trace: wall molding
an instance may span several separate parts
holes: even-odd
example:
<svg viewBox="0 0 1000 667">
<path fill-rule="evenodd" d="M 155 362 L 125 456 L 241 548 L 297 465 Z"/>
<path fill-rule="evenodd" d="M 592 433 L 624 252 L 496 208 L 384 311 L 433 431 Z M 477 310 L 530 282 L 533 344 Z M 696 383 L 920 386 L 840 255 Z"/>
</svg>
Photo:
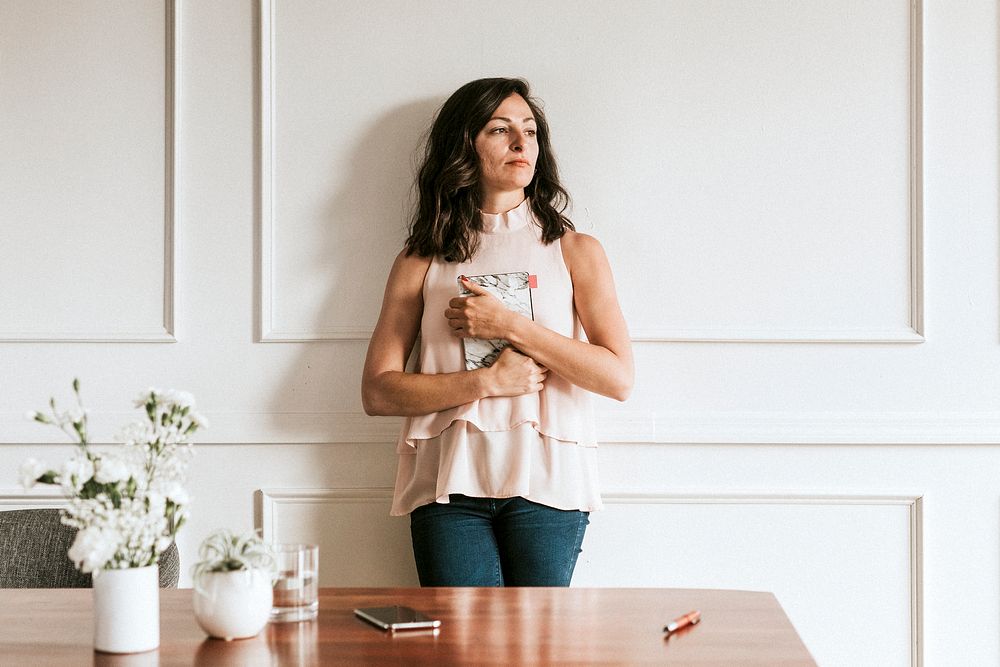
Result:
<svg viewBox="0 0 1000 667">
<path fill-rule="evenodd" d="M 920 343 L 925 340 L 924 313 L 923 209 L 922 80 L 923 73 L 922 0 L 911 0 L 909 13 L 910 59 L 909 82 L 909 269 L 908 323 L 905 327 L 886 329 L 868 329 L 862 328 L 810 330 L 805 329 L 679 328 L 642 328 L 633 332 L 632 341 L 638 343 L 704 342 L 709 343 L 806 343 L 905 344 Z M 275 0 L 257 0 L 257 63 L 258 103 L 256 167 L 257 181 L 257 228 L 255 254 L 256 275 L 255 286 L 256 321 L 255 341 L 286 343 L 327 341 L 368 341 L 373 332 L 370 328 L 347 326 L 329 327 L 313 330 L 283 330 L 274 321 L 274 287 L 275 269 L 273 256 L 275 227 L 274 210 L 274 130 L 275 108 L 274 64 L 275 24 Z"/>
<path fill-rule="evenodd" d="M 905 328 L 896 330 L 888 329 L 812 330 L 788 329 L 740 329 L 736 328 L 698 329 L 670 329 L 640 328 L 631 333 L 631 340 L 635 343 L 834 343 L 853 343 L 857 344 L 880 343 L 921 343 L 925 341 L 921 313 L 919 328 L 912 323 Z M 922 278 L 920 288 L 913 288 L 915 275 L 911 265 L 910 273 L 911 277 L 910 304 L 911 322 L 914 322 L 915 305 L 922 310 L 923 293 Z"/>
<path fill-rule="evenodd" d="M 923 0 L 911 0 L 910 11 L 910 199 L 910 326 L 914 335 L 918 336 L 921 343 L 925 334 L 924 309 L 924 251 L 923 216 L 924 212 L 923 189 L 923 57 L 924 50 L 923 35 Z"/>
<path fill-rule="evenodd" d="M 794 329 L 687 328 L 642 328 L 632 332 L 632 341 L 638 342 L 785 343 L 887 343 L 908 344 L 925 342 L 924 300 L 923 165 L 923 49 L 923 0 L 910 0 L 909 23 L 909 170 L 909 214 L 908 321 L 905 327 L 889 329 L 838 329 L 816 330 Z"/>
<path fill-rule="evenodd" d="M 908 510 L 909 532 L 909 560 L 910 642 L 912 667 L 923 667 L 923 497 L 919 494 L 850 493 L 842 492 L 821 493 L 789 490 L 781 492 L 762 493 L 741 491 L 707 491 L 691 490 L 671 493 L 606 493 L 601 495 L 607 505 L 646 505 L 657 504 L 680 505 L 747 505 L 902 506 Z M 345 503 L 382 503 L 389 506 L 393 495 L 392 487 L 369 487 L 365 488 L 279 488 L 261 489 L 255 493 L 255 527 L 267 541 L 273 541 L 279 535 L 281 506 L 286 505 Z"/>
<path fill-rule="evenodd" d="M 282 330 L 274 325 L 274 286 L 275 270 L 273 257 L 275 228 L 274 207 L 274 173 L 275 151 L 274 129 L 275 107 L 274 63 L 275 25 L 275 0 L 258 0 L 256 17 L 257 57 L 257 108 L 256 131 L 257 145 L 255 153 L 257 162 L 255 166 L 257 192 L 256 239 L 254 254 L 256 270 L 255 283 L 255 341 L 261 343 L 277 342 L 281 343 L 327 341 L 368 341 L 373 333 L 373 329 L 361 327 L 331 327 L 313 331 Z"/>
<path fill-rule="evenodd" d="M 909 214 L 908 321 L 906 327 L 887 329 L 868 329 L 864 328 L 813 330 L 799 329 L 746 329 L 722 327 L 716 328 L 642 328 L 632 332 L 632 341 L 637 342 L 671 343 L 677 342 L 746 343 L 886 343 L 908 344 L 925 342 L 924 300 L 923 165 L 923 11 L 923 0 L 910 0 L 909 23 L 909 170 Z"/>
<path fill-rule="evenodd" d="M 274 213 L 273 207 L 274 185 L 274 139 L 273 135 L 274 83 L 273 79 L 274 69 L 273 55 L 274 41 L 274 6 L 272 0 L 259 0 L 255 17 L 257 42 L 256 100 L 257 114 L 255 132 L 257 140 L 255 169 L 257 193 L 256 201 L 255 284 L 256 323 L 255 340 L 259 342 L 281 341 L 282 337 L 273 330 L 273 282 L 274 278 L 273 255 Z"/>
<path fill-rule="evenodd" d="M 64 508 L 68 506 L 67 499 L 59 492 L 53 492 L 51 489 L 56 487 L 43 487 L 38 490 L 26 491 L 19 487 L 11 488 L 0 488 L 0 511 L 28 505 L 33 508 Z"/>
<path fill-rule="evenodd" d="M 910 642 L 911 667 L 923 667 L 924 628 L 923 537 L 923 495 L 907 493 L 897 494 L 835 492 L 825 493 L 790 491 L 767 493 L 713 491 L 709 492 L 693 490 L 688 492 L 670 493 L 606 493 L 601 495 L 606 504 L 621 505 L 636 504 L 707 505 L 712 504 L 767 505 L 825 505 L 902 506 L 907 508 L 909 525 L 909 564 Z"/>
<path fill-rule="evenodd" d="M 640 411 L 623 411 L 597 414 L 598 441 L 604 445 L 627 444 L 671 445 L 709 444 L 720 445 L 827 445 L 831 446 L 940 445 L 1000 445 L 1000 413 L 794 413 L 758 412 L 678 413 Z M 395 443 L 404 420 L 396 417 L 371 417 L 359 412 L 332 413 L 318 412 L 275 413 L 249 412 L 205 412 L 211 427 L 198 432 L 196 446 L 383 444 Z M 0 444 L 69 446 L 69 441 L 53 441 L 50 434 L 18 413 L 0 412 Z M 92 412 L 91 417 L 92 444 L 113 445 L 117 427 L 135 419 L 135 413 Z"/>
<path fill-rule="evenodd" d="M 283 488 L 261 489 L 255 493 L 254 512 L 254 525 L 265 541 L 273 541 L 277 538 L 279 526 L 279 513 L 281 505 L 298 504 L 307 504 L 348 503 L 352 504 L 377 502 L 384 503 L 388 509 L 394 490 L 390 487 L 369 487 L 367 488 Z"/>
<path fill-rule="evenodd" d="M 177 310 L 175 279 L 176 273 L 176 254 L 177 168 L 176 159 L 178 140 L 176 128 L 179 110 L 177 65 L 179 57 L 178 0 L 164 0 L 165 34 L 164 105 L 164 232 L 163 317 L 161 326 L 154 330 L 120 331 L 57 331 L 43 332 L 21 331 L 0 331 L 0 342 L 8 343 L 176 343 L 175 314 Z"/>
</svg>

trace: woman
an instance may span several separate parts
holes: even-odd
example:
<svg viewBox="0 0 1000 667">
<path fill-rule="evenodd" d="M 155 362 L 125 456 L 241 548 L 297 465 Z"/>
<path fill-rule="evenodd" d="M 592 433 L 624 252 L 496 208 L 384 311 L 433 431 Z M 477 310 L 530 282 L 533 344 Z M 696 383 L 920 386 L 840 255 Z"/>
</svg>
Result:
<svg viewBox="0 0 1000 667">
<path fill-rule="evenodd" d="M 523 79 L 475 80 L 458 89 L 442 106 L 432 126 L 417 181 L 419 199 L 405 246 L 391 268 L 379 319 L 369 347 L 362 380 L 362 398 L 367 414 L 407 416 L 397 447 L 399 461 L 392 515 L 411 515 L 411 536 L 420 583 L 424 586 L 569 586 L 591 510 L 600 509 L 591 392 L 625 401 L 633 384 L 633 356 L 606 255 L 596 239 L 577 232 L 563 213 L 569 198 L 559 182 L 546 121 Z M 512 310 L 467 275 L 530 273 L 532 318 Z M 467 370 L 463 342 L 473 339 L 510 341 L 491 366 Z M 417 372 L 404 372 L 418 333 L 422 334 Z"/>
</svg>

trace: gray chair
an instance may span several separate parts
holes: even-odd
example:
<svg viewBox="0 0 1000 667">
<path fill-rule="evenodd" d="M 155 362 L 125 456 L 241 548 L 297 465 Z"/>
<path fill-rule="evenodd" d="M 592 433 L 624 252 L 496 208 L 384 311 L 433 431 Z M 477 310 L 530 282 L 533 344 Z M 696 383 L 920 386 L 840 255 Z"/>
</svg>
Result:
<svg viewBox="0 0 1000 667">
<path fill-rule="evenodd" d="M 0 588 L 85 588 L 93 586 L 91 575 L 81 573 L 67 556 L 67 552 L 75 537 L 76 529 L 61 524 L 59 508 L 36 509 L 0 511 Z M 180 572 L 179 556 L 176 544 L 172 544 L 159 558 L 159 587 L 176 589 Z"/>
</svg>

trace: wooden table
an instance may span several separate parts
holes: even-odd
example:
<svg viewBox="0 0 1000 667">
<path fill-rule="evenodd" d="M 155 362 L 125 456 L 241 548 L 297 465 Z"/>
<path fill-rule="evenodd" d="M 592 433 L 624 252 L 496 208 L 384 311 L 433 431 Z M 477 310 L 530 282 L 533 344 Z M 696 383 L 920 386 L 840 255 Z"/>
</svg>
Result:
<svg viewBox="0 0 1000 667">
<path fill-rule="evenodd" d="M 783 666 L 816 665 L 774 596 L 770 593 L 720 590 L 552 588 L 466 588 L 422 589 L 321 589 L 319 618 L 312 622 L 271 624 L 256 638 L 229 642 L 207 639 L 193 617 L 190 589 L 161 590 L 161 646 L 156 652 L 119 656 L 92 652 L 92 591 L 85 589 L 0 589 L 0 665 L 186 666 L 191 665 L 282 665 L 307 666 L 357 664 L 455 665 L 616 664 Z M 363 606 L 385 606 L 393 604 L 409 605 L 443 621 L 439 632 L 387 634 L 353 617 L 352 609 Z M 661 628 L 670 620 L 696 608 L 702 612 L 702 622 L 665 639 Z"/>
</svg>

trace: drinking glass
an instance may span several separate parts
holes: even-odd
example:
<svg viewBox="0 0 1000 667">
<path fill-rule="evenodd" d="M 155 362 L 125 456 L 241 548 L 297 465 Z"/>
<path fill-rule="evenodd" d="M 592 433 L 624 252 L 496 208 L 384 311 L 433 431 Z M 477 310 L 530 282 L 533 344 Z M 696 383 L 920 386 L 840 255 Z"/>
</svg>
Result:
<svg viewBox="0 0 1000 667">
<path fill-rule="evenodd" d="M 319 549 L 318 545 L 300 544 L 277 544 L 272 548 L 277 567 L 277 576 L 273 588 L 273 602 L 270 618 L 271 622 L 284 622 L 310 620 L 316 618 L 318 613 L 318 567 Z"/>
</svg>

